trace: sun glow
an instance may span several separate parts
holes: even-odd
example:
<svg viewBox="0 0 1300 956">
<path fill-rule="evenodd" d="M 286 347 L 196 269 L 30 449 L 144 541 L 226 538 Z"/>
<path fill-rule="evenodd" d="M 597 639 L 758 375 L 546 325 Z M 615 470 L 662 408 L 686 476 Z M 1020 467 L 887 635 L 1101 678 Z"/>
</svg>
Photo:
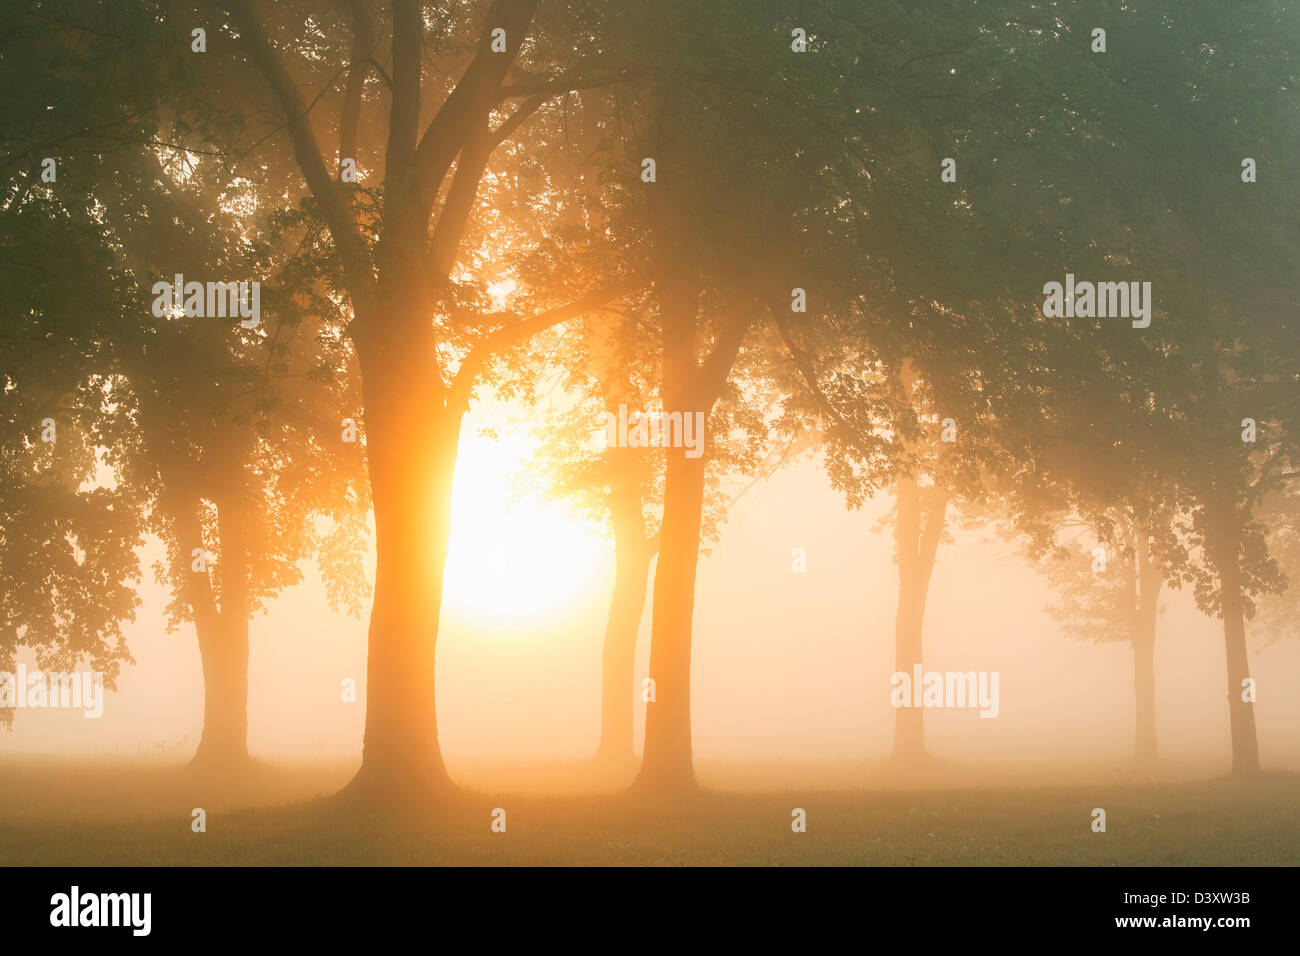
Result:
<svg viewBox="0 0 1300 956">
<path fill-rule="evenodd" d="M 513 476 L 535 447 L 526 431 L 499 427 L 495 438 L 480 435 L 467 421 L 453 484 L 453 515 L 449 558 L 444 585 L 444 604 L 450 613 L 467 619 L 506 622 L 553 618 L 604 588 L 609 565 L 608 545 L 599 529 L 570 514 L 561 503 L 549 501 L 536 492 L 518 496 L 512 493 Z"/>
</svg>

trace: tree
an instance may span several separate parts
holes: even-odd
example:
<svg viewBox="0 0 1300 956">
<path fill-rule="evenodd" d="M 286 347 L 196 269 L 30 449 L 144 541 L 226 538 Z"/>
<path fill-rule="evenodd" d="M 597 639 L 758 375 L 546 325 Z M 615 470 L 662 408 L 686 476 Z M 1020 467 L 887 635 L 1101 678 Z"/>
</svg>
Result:
<svg viewBox="0 0 1300 956">
<path fill-rule="evenodd" d="M 1094 172 L 1123 210 L 1130 239 L 1115 256 L 1161 291 L 1142 346 L 1116 338 L 1103 344 L 1110 370 L 1121 369 L 1131 385 L 1123 391 L 1129 411 L 1153 422 L 1146 453 L 1193 499 L 1187 536 L 1194 555 L 1195 593 L 1199 606 L 1223 619 L 1234 773 L 1250 774 L 1259 768 L 1244 623 L 1253 611 L 1253 596 L 1281 586 L 1275 562 L 1269 557 L 1255 509 L 1263 496 L 1285 485 L 1294 459 L 1296 326 L 1295 240 L 1284 224 L 1294 218 L 1297 191 L 1283 179 L 1251 181 L 1242 143 L 1294 149 L 1297 124 L 1295 99 L 1287 92 L 1294 79 L 1295 22 L 1279 4 L 1265 3 L 1242 12 L 1224 34 L 1221 8 L 1211 4 L 1190 4 L 1173 16 L 1145 9 L 1132 12 L 1145 44 L 1092 67 L 1104 70 L 1111 95 L 1093 105 L 1099 131 L 1087 153 Z M 1153 60 L 1171 65 L 1156 74 L 1148 68 Z"/>
<path fill-rule="evenodd" d="M 1057 527 L 1078 529 L 1074 539 L 1055 546 L 1049 554 L 1038 556 L 1038 565 L 1061 595 L 1060 603 L 1048 609 L 1069 637 L 1100 642 L 1122 640 L 1131 644 L 1134 659 L 1135 720 L 1134 757 L 1140 765 L 1149 765 L 1157 758 L 1156 705 L 1154 656 L 1161 592 L 1174 567 L 1185 564 L 1186 556 L 1173 539 L 1170 515 L 1144 513 L 1132 507 L 1112 506 L 1076 522 L 1062 520 Z M 1075 539 L 1086 533 L 1090 539 L 1082 546 Z"/>
<path fill-rule="evenodd" d="M 103 604 L 74 625 L 64 607 L 74 593 L 45 572 L 61 597 L 13 617 L 26 627 L 26 642 L 49 630 L 43 646 L 87 642 L 87 624 L 118 643 L 114 653 L 127 659 L 117 621 L 136 569 L 140 533 L 152 530 L 167 544 L 169 560 L 156 569 L 172 583 L 171 624 L 194 620 L 204 665 L 205 717 L 196 762 L 225 768 L 246 759 L 248 619 L 268 598 L 302 576 L 297 562 L 310 555 L 321 557 L 331 600 L 356 608 L 365 585 L 359 564 L 368 502 L 358 476 L 362 457 L 321 436 L 337 436 L 340 389 L 347 387 L 347 353 L 324 331 L 334 310 L 299 251 L 287 256 L 248 239 L 250 218 L 235 207 L 258 206 L 256 184 L 232 176 L 223 161 L 239 146 L 234 124 L 189 72 L 161 56 L 157 70 L 140 69 L 136 44 L 168 48 L 167 30 L 150 9 L 128 4 L 108 11 L 73 6 L 44 14 L 26 10 L 5 34 L 21 41 L 25 65 L 49 76 L 56 103 L 33 118 L 14 117 L 9 139 L 38 149 L 42 135 L 58 143 L 63 178 L 34 192 L 35 169 L 12 185 L 11 223 L 23 225 L 24 249 L 46 258 L 45 282 L 14 275 L 30 293 L 27 310 L 14 320 L 15 342 L 56 345 L 24 356 L 25 373 L 10 389 L 15 402 L 43 401 L 39 377 L 81 398 L 81 419 L 63 421 L 64 448 L 82 448 L 71 476 L 105 486 L 76 496 L 102 507 L 94 550 L 86 547 L 86 532 L 69 524 L 63 538 L 78 551 L 77 566 L 96 576 L 82 584 L 82 596 Z M 273 261 L 284 268 L 266 291 L 264 324 L 155 313 L 153 283 L 161 276 L 247 278 L 271 274 Z M 15 509 L 3 524 L 11 541 L 37 529 L 29 515 Z M 195 154 L 162 145 L 163 127 L 188 129 Z M 14 491 L 27 497 L 52 478 L 51 473 L 15 475 Z M 129 89 L 105 88 L 94 67 L 118 63 L 113 75 L 129 77 Z M 57 254 L 29 243 L 52 226 L 60 230 Z M 337 519 L 331 532 L 318 535 L 312 521 L 323 512 Z M 28 589 L 13 580 L 4 591 L 11 601 Z M 85 60 L 68 54 L 86 45 L 91 36 Z"/>
<path fill-rule="evenodd" d="M 547 351 L 564 370 L 563 385 L 573 405 L 549 415 L 539 432 L 544 439 L 538 454 L 526 470 L 550 495 L 567 501 L 584 516 L 609 528 L 615 546 L 615 578 L 603 644 L 601 726 L 596 760 L 617 771 L 635 767 L 634 718 L 644 690 L 633 682 L 636 646 L 647 595 L 648 571 L 658 549 L 664 497 L 665 449 L 644 443 L 637 430 L 656 420 L 658 367 L 646 359 L 656 354 L 649 303 L 626 312 L 621 320 L 565 337 L 564 348 Z M 756 397 L 735 405 L 736 395 L 716 410 L 707 466 L 700 533 L 701 554 L 717 541 L 729 507 L 744 493 L 730 486 L 757 468 L 768 430 Z M 784 461 L 768 462 L 768 473 Z M 592 449 L 592 430 L 601 431 Z M 628 433 L 628 443 L 621 444 L 622 430 Z"/>
<path fill-rule="evenodd" d="M 387 32 L 391 49 L 390 102 L 381 174 L 381 216 L 367 219 L 351 190 L 329 169 L 319 144 L 318 116 L 291 73 L 294 24 L 270 21 L 271 8 L 237 0 L 229 5 L 242 53 L 263 78 L 285 123 L 299 170 L 327 225 L 352 316 L 347 329 L 358 356 L 363 387 L 370 482 L 374 507 L 378 561 L 369 634 L 367 712 L 362 767 L 348 790 L 363 799 L 417 804 L 451 788 L 437 743 L 434 660 L 450 522 L 450 493 L 462 416 L 484 371 L 533 335 L 638 289 L 640 279 L 605 275 L 571 302 L 543 307 L 544 290 L 530 290 L 531 312 L 482 313 L 470 308 L 474 290 L 459 288 L 458 255 L 482 180 L 495 150 L 558 93 L 616 79 L 598 63 L 600 18 L 591 9 L 559 8 L 548 22 L 536 22 L 540 0 L 495 0 L 476 24 L 428 19 L 416 0 L 395 0 L 384 28 L 377 30 L 368 5 L 352 6 L 355 51 Z M 338 129 L 355 129 L 354 117 L 365 103 L 352 86 Z M 430 117 L 421 105 L 440 76 L 456 76 L 432 92 L 442 100 Z M 354 53 L 351 69 L 370 70 Z M 430 56 L 439 60 L 439 72 L 425 67 Z"/>
<path fill-rule="evenodd" d="M 104 480 L 103 448 L 125 441 L 126 423 L 116 414 L 124 397 L 106 359 L 111 348 L 109 317 L 122 301 L 103 248 L 85 239 L 99 230 L 83 193 L 78 202 L 59 197 L 52 186 L 38 185 L 40 167 L 32 167 L 5 182 L 5 206 L 0 215 L 0 280 L 8 291 L 0 318 L 0 505 L 0 538 L 5 546 L 0 575 L 0 668 L 12 674 L 19 646 L 34 648 L 41 669 L 67 672 L 86 664 L 103 675 L 106 688 L 113 689 L 121 665 L 132 661 L 122 632 L 139 603 L 131 583 L 139 577 L 138 545 L 143 531 L 139 504 L 127 490 Z M 0 703 L 0 721 L 12 721 L 11 700 Z"/>
<path fill-rule="evenodd" d="M 1022 350 L 1040 333 L 1020 315 L 1022 269 L 1037 261 L 1040 237 L 1007 210 L 1010 198 L 1023 203 L 1021 150 L 1035 133 L 1025 102 L 1043 40 L 1010 11 L 953 6 L 874 19 L 863 50 L 839 63 L 834 95 L 856 105 L 853 118 L 837 114 L 834 97 L 822 94 L 817 127 L 842 132 L 846 143 L 836 161 L 838 194 L 848 226 L 839 237 L 838 276 L 849 277 L 847 292 L 829 298 L 838 308 L 819 311 L 795 334 L 784 317 L 775 316 L 785 351 L 796 375 L 790 385 L 792 421 L 815 419 L 825 424 L 823 459 L 829 479 L 853 509 L 891 485 L 897 502 L 891 514 L 899 579 L 894 635 L 896 668 L 906 674 L 922 662 L 924 616 L 936 557 L 952 518 L 975 519 L 992 511 L 989 477 L 1014 461 L 1017 419 L 1027 410 L 1022 397 L 996 384 L 1023 366 Z M 925 758 L 924 710 L 900 707 L 894 721 L 894 757 L 907 765 Z M 927 37 L 925 53 L 903 40 L 919 33 Z"/>
<path fill-rule="evenodd" d="M 634 359 L 645 354 L 635 312 L 626 319 L 600 330 L 573 338 L 573 354 L 564 358 L 566 390 L 577 398 L 571 407 L 547 416 L 541 449 L 527 471 L 554 497 L 565 500 L 580 513 L 608 528 L 614 543 L 615 576 L 603 641 L 600 732 L 596 760 L 606 767 L 622 770 L 634 765 L 634 714 L 640 697 L 634 685 L 636 643 L 646 600 L 649 571 L 658 547 L 663 474 L 661 458 L 649 449 L 607 443 L 592 450 L 592 431 L 602 427 L 607 414 L 617 423 L 652 413 L 653 382 L 641 377 L 653 371 Z"/>
<path fill-rule="evenodd" d="M 78 169 L 104 146 L 140 142 L 148 132 L 139 110 L 151 100 L 151 86 L 132 65 L 129 53 L 90 22 L 11 5 L 0 14 L 0 74 L 15 91 L 42 77 L 40 95 L 11 97 L 3 119 L 3 180 L 0 184 L 0 278 L 6 291 L 0 317 L 0 538 L 5 546 L 0 566 L 0 668 L 11 672 L 19 646 L 34 649 L 39 667 L 63 672 L 89 664 L 112 690 L 122 664 L 132 661 L 122 630 L 139 604 L 131 584 L 139 577 L 138 546 L 144 519 L 136 498 L 112 482 L 104 451 L 129 439 L 130 424 L 118 414 L 125 395 L 113 372 L 113 318 L 124 304 L 110 253 L 97 239 L 102 230 L 90 186 Z M 149 32 L 148 20 L 136 4 L 123 4 L 109 14 L 109 30 Z M 0 722 L 12 720 L 9 700 L 0 706 Z"/>
<path fill-rule="evenodd" d="M 204 727 L 195 758 L 199 764 L 223 768 L 247 760 L 247 679 L 250 619 L 281 589 L 302 579 L 301 560 L 318 557 L 331 604 L 358 614 L 367 589 L 362 563 L 369 506 L 361 444 L 343 438 L 355 378 L 345 340 L 330 330 L 342 324 L 319 265 L 319 225 L 304 217 L 279 216 L 264 225 L 279 236 L 282 248 L 276 251 L 248 240 L 249 225 L 203 198 L 230 192 L 221 170 L 191 169 L 184 187 L 150 155 L 137 153 L 115 168 L 102 198 L 111 238 L 121 250 L 136 292 L 114 338 L 140 431 L 119 462 L 122 480 L 149 508 L 150 528 L 168 544 L 168 560 L 157 569 L 171 584 L 170 625 L 194 621 L 204 670 Z M 270 275 L 261 290 L 262 314 L 257 326 L 245 330 L 237 320 L 169 315 L 144 322 L 154 281 L 178 273 L 187 277 Z M 316 518 L 330 518 L 329 530 L 318 533 Z"/>
</svg>

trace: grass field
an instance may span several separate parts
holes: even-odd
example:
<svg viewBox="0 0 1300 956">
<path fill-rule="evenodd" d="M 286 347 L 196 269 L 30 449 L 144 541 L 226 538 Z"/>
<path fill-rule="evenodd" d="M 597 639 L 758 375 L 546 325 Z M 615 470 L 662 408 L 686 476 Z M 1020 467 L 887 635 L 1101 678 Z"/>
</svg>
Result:
<svg viewBox="0 0 1300 956">
<path fill-rule="evenodd" d="M 762 774 L 738 766 L 700 773 L 704 782 L 719 786 L 690 799 L 647 804 L 622 794 L 607 780 L 602 794 L 578 767 L 534 768 L 522 775 L 485 767 L 455 803 L 402 819 L 345 811 L 321 797 L 345 782 L 350 768 L 335 766 L 284 768 L 266 766 L 233 782 L 202 778 L 182 768 L 142 764 L 101 764 L 77 768 L 49 761 L 12 758 L 0 762 L 0 865 L 476 865 L 561 864 L 588 865 L 1294 865 L 1300 861 L 1300 774 L 1266 773 L 1250 783 L 1220 778 L 1195 781 L 1073 783 L 1069 785 L 963 785 L 961 775 L 946 775 L 957 783 L 846 789 L 859 778 L 823 774 L 820 787 L 754 793 L 727 792 L 726 783 L 743 785 Z M 552 796 L 515 796 L 498 781 L 515 780 L 514 794 L 546 790 L 535 781 L 564 780 L 565 784 Z M 791 832 L 791 811 L 798 806 L 807 812 L 807 833 Z M 1107 810 L 1107 833 L 1091 832 L 1092 808 Z M 191 832 L 191 810 L 207 810 L 207 832 Z M 506 809 L 506 833 L 491 832 L 491 812 Z"/>
</svg>

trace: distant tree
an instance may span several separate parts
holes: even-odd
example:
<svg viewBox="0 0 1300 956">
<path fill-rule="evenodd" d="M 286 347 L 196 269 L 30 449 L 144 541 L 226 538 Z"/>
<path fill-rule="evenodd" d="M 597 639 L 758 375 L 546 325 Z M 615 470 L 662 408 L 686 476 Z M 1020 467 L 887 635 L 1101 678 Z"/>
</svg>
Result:
<svg viewBox="0 0 1300 956">
<path fill-rule="evenodd" d="M 655 371 L 647 366 L 634 315 L 608 327 L 609 333 L 577 337 L 573 344 L 587 354 L 567 357 L 564 381 L 575 402 L 565 410 L 549 413 L 538 431 L 543 443 L 529 468 L 530 482 L 611 532 L 615 553 L 615 577 L 603 642 L 600 735 L 596 758 L 604 766 L 621 769 L 634 765 L 633 714 L 640 698 L 634 686 L 636 642 L 645 605 L 649 570 L 658 547 L 658 528 L 662 505 L 663 460 L 657 450 L 608 444 L 603 433 L 605 415 L 636 419 L 654 411 L 654 383 L 643 376 Z"/>
<path fill-rule="evenodd" d="M 86 238 L 99 232 L 86 193 L 70 203 L 65 194 L 78 186 L 66 165 L 64 186 L 39 184 L 39 165 L 6 178 L 0 222 L 0 286 L 6 290 L 0 310 L 0 611 L 0 670 L 12 672 L 19 647 L 32 648 L 40 668 L 66 672 L 87 665 L 104 675 L 106 688 L 113 689 L 122 663 L 131 661 L 123 631 L 139 604 L 133 585 L 140 573 L 137 553 L 144 527 L 140 502 L 126 489 L 105 478 L 112 468 L 102 449 L 120 447 L 130 439 L 130 423 L 120 414 L 127 397 L 113 373 L 112 316 L 124 305 L 107 250 Z M 10 722 L 13 711 L 0 706 L 0 721 Z"/>
<path fill-rule="evenodd" d="M 148 109 L 153 99 L 152 82 L 137 69 L 133 51 L 102 35 L 102 28 L 155 40 L 162 38 L 141 5 L 125 2 L 106 14 L 108 24 L 96 23 L 87 4 L 12 4 L 0 9 L 0 77 L 12 92 L 0 123 L 0 364 L 0 668 L 12 672 L 19 648 L 33 649 L 39 667 L 63 671 L 88 666 L 104 675 L 106 687 L 113 689 L 122 664 L 131 660 L 123 630 L 139 603 L 132 585 L 140 574 L 137 552 L 144 529 L 141 502 L 111 479 L 113 460 L 104 453 L 130 440 L 132 424 L 121 412 L 127 398 L 115 372 L 113 331 L 125 298 L 114 273 L 114 255 L 98 240 L 103 228 L 85 172 L 98 150 L 143 142 L 149 136 Z M 12 721 L 12 711 L 3 708 L 0 721 Z"/>
<path fill-rule="evenodd" d="M 1157 758 L 1155 671 L 1154 657 L 1161 592 L 1167 580 L 1180 585 L 1186 575 L 1187 555 L 1174 534 L 1172 514 L 1158 511 L 1159 505 L 1146 509 L 1113 505 L 1077 518 L 1059 518 L 1056 528 L 1073 536 L 1038 555 L 1036 563 L 1060 595 L 1059 603 L 1047 609 L 1067 636 L 1097 642 L 1124 641 L 1131 645 L 1134 657 L 1135 719 L 1135 760 L 1147 766 Z"/>
<path fill-rule="evenodd" d="M 1164 561 L 1184 547 L 1198 605 L 1224 620 L 1234 771 L 1248 774 L 1259 767 L 1244 630 L 1255 597 L 1281 586 L 1255 511 L 1261 499 L 1284 488 L 1294 472 L 1296 307 L 1295 238 L 1287 228 L 1300 193 L 1285 178 L 1247 182 L 1242 143 L 1292 150 L 1298 126 L 1292 86 L 1297 25 L 1280 3 L 1262 3 L 1225 26 L 1221 6 L 1197 1 L 1171 11 L 1136 6 L 1122 20 L 1125 36 L 1142 38 L 1097 55 L 1081 38 L 1079 24 L 1099 22 L 1109 6 L 1086 4 L 1070 20 L 1030 16 L 1024 23 L 1038 35 L 1037 83 L 1025 86 L 1020 112 L 1033 132 L 1002 171 L 1017 187 L 1007 200 L 1040 250 L 1024 259 L 1024 273 L 1062 281 L 1068 271 L 1084 282 L 1120 277 L 1151 282 L 1146 315 L 1045 315 L 1041 299 L 1020 351 L 1006 353 L 1005 372 L 987 380 L 1003 422 L 1002 441 L 1016 451 L 1010 498 L 1013 519 L 1033 521 L 1059 507 L 1059 493 L 1095 514 L 1129 514 L 1155 539 L 1169 519 L 1176 548 L 1158 548 Z M 1259 427 L 1249 442 L 1248 418 Z"/>
<path fill-rule="evenodd" d="M 58 509 L 11 509 L 2 526 L 8 542 L 49 536 L 33 519 L 43 512 L 64 525 L 63 540 L 77 552 L 77 573 L 89 576 L 79 598 L 58 580 L 54 541 L 24 563 L 7 559 L 4 599 L 16 603 L 13 619 L 40 655 L 65 644 L 87 647 L 89 630 L 111 645 L 110 678 L 122 657 L 120 621 L 138 571 L 135 551 L 145 530 L 161 536 L 169 558 L 156 569 L 172 583 L 171 624 L 194 620 L 204 666 L 205 718 L 196 761 L 224 767 L 247 759 L 248 618 L 283 587 L 300 579 L 299 560 L 318 556 L 332 601 L 357 610 L 366 584 L 360 565 L 368 508 L 361 447 L 340 444 L 341 392 L 349 386 L 348 353 L 328 326 L 338 318 L 303 241 L 286 253 L 248 238 L 258 187 L 231 174 L 226 164 L 237 127 L 183 68 L 142 69 L 133 42 L 166 48 L 170 41 L 152 11 L 126 4 L 109 11 L 75 4 L 45 13 L 29 10 L 15 17 L 10 35 L 22 40 L 23 65 L 43 71 L 67 102 L 55 102 L 63 177 L 33 190 L 34 171 L 20 171 L 11 186 L 10 223 L 23 226 L 14 243 L 12 285 L 28 293 L 27 308 L 13 317 L 12 355 L 24 369 L 6 393 L 15 404 L 46 403 L 48 386 L 80 397 L 77 415 L 59 415 L 64 464 L 55 470 L 24 469 L 9 486 L 16 502 L 75 478 L 84 485 Z M 155 316 L 153 282 L 182 273 L 191 281 L 269 278 L 260 323 L 243 330 L 239 318 Z M 189 126 L 194 154 L 164 146 L 161 139 L 187 101 L 204 104 Z M 54 598 L 17 612 L 29 591 L 17 577 L 40 573 Z M 131 100 L 109 84 L 101 101 L 99 67 L 131 78 Z M 91 502 L 101 509 L 93 550 L 82 527 Z M 7 131 L 11 143 L 35 135 L 17 116 Z M 67 612 L 75 600 L 94 600 L 98 609 L 73 616 Z M 58 234 L 58 249 L 41 250 L 32 239 Z M 90 60 L 68 56 L 92 35 Z M 40 253 L 42 281 L 32 282 L 32 253 Z M 328 514 L 335 522 L 319 534 L 315 521 Z M 87 112 L 114 135 L 98 133 Z"/>
<path fill-rule="evenodd" d="M 1256 612 L 1252 629 L 1260 647 L 1267 647 L 1280 640 L 1294 640 L 1300 637 L 1300 534 L 1300 502 L 1295 484 L 1289 484 L 1284 492 L 1267 495 L 1261 500 L 1257 515 L 1266 528 L 1266 544 L 1269 556 L 1274 559 L 1285 582 L 1277 592 L 1261 596 L 1256 602 Z"/>
<path fill-rule="evenodd" d="M 665 448 L 619 444 L 620 435 L 607 435 L 606 421 L 635 430 L 640 419 L 659 415 L 657 354 L 648 302 L 613 324 L 608 322 L 565 340 L 566 349 L 548 351 L 549 360 L 563 365 L 565 394 L 574 404 L 549 414 L 538 431 L 543 443 L 526 469 L 531 484 L 568 503 L 589 520 L 609 528 L 615 544 L 615 581 L 604 639 L 601 729 L 597 760 L 614 770 L 634 767 L 634 716 L 642 697 L 633 679 L 637 638 L 647 595 L 648 572 L 658 548 L 664 498 Z M 724 429 L 708 436 L 705 486 L 699 543 L 703 554 L 717 541 L 729 507 L 745 492 L 736 482 L 748 481 L 755 471 L 769 474 L 784 461 L 765 458 L 767 428 L 757 396 L 747 396 L 740 405 L 724 404 L 713 417 Z"/>
<path fill-rule="evenodd" d="M 277 216 L 263 226 L 280 239 L 278 250 L 249 239 L 252 223 L 240 220 L 209 198 L 236 189 L 215 170 L 190 169 L 184 186 L 150 155 L 141 152 L 118 164 L 102 194 L 106 217 L 136 293 L 115 337 L 139 432 L 121 462 L 122 481 L 149 507 L 150 528 L 168 544 L 168 558 L 157 570 L 172 585 L 169 626 L 194 621 L 204 669 L 205 719 L 196 761 L 222 767 L 247 759 L 247 681 L 250 618 L 286 586 L 302 581 L 301 561 L 318 557 L 331 604 L 359 615 L 368 587 L 362 565 L 370 506 L 364 470 L 364 422 L 350 396 L 356 392 L 355 369 L 320 260 L 320 224 L 304 216 Z M 225 282 L 263 275 L 259 326 L 243 329 L 238 319 L 151 315 L 153 283 L 176 275 Z"/>
</svg>

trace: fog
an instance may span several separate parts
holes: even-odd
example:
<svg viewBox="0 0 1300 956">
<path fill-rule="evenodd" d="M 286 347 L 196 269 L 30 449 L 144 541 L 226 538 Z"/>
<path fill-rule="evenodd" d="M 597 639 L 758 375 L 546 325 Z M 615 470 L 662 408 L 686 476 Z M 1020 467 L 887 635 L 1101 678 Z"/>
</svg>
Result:
<svg viewBox="0 0 1300 956">
<path fill-rule="evenodd" d="M 803 459 L 754 484 L 734 505 L 717 544 L 701 561 L 696 608 L 692 700 L 695 754 L 706 777 L 709 764 L 757 764 L 742 776 L 745 786 L 763 788 L 860 782 L 863 767 L 890 754 L 894 712 L 890 702 L 898 580 L 890 529 L 873 530 L 893 500 L 883 494 L 858 511 L 847 510 L 815 460 Z M 952 763 L 934 782 L 1112 779 L 1133 775 L 1133 654 L 1127 642 L 1090 643 L 1065 637 L 1044 609 L 1056 596 L 1013 543 L 986 530 L 956 528 L 939 550 L 925 620 L 925 670 L 999 672 L 999 711 L 991 720 L 972 708 L 927 708 L 924 717 L 929 752 Z M 570 516 L 568 532 L 589 544 L 590 561 L 549 571 L 572 581 L 553 607 L 511 608 L 511 597 L 540 563 L 555 563 L 534 541 L 511 539 L 510 523 L 457 511 L 450 565 L 470 563 L 459 573 L 489 577 L 502 596 L 485 604 L 458 594 L 450 576 L 438 651 L 437 689 L 440 735 L 452 776 L 490 764 L 534 763 L 584 760 L 594 753 L 599 732 L 601 646 L 612 578 L 613 546 L 592 526 Z M 314 567 L 303 565 L 304 583 L 288 589 L 251 623 L 249 753 L 270 761 L 356 762 L 360 756 L 366 699 L 365 621 L 330 611 Z M 203 726 L 203 694 L 198 647 L 189 624 L 168 635 L 163 624 L 166 591 L 146 574 L 137 619 L 126 631 L 133 656 L 97 720 L 69 710 L 17 710 L 11 731 L 0 732 L 0 753 L 189 759 Z M 1140 776 L 1196 777 L 1225 773 L 1230 764 L 1221 624 L 1197 611 L 1188 588 L 1163 593 L 1155 656 L 1159 766 L 1141 769 Z M 1252 670 L 1260 676 L 1257 720 L 1265 769 L 1300 769 L 1300 647 L 1282 640 L 1260 650 L 1262 634 L 1251 633 Z M 507 516 L 510 483 L 524 466 L 477 432 L 492 416 L 472 416 L 461 448 L 465 475 L 497 474 Z M 649 604 L 638 641 L 637 685 L 648 674 Z M 356 703 L 342 701 L 342 683 L 356 680 Z M 875 786 L 891 785 L 888 769 L 866 776 Z M 509 555 L 510 561 L 482 567 L 483 554 Z M 806 551 L 806 572 L 794 571 L 796 547 Z M 155 541 L 145 549 L 146 568 L 162 553 Z M 644 709 L 636 708 L 639 740 Z"/>
</svg>

